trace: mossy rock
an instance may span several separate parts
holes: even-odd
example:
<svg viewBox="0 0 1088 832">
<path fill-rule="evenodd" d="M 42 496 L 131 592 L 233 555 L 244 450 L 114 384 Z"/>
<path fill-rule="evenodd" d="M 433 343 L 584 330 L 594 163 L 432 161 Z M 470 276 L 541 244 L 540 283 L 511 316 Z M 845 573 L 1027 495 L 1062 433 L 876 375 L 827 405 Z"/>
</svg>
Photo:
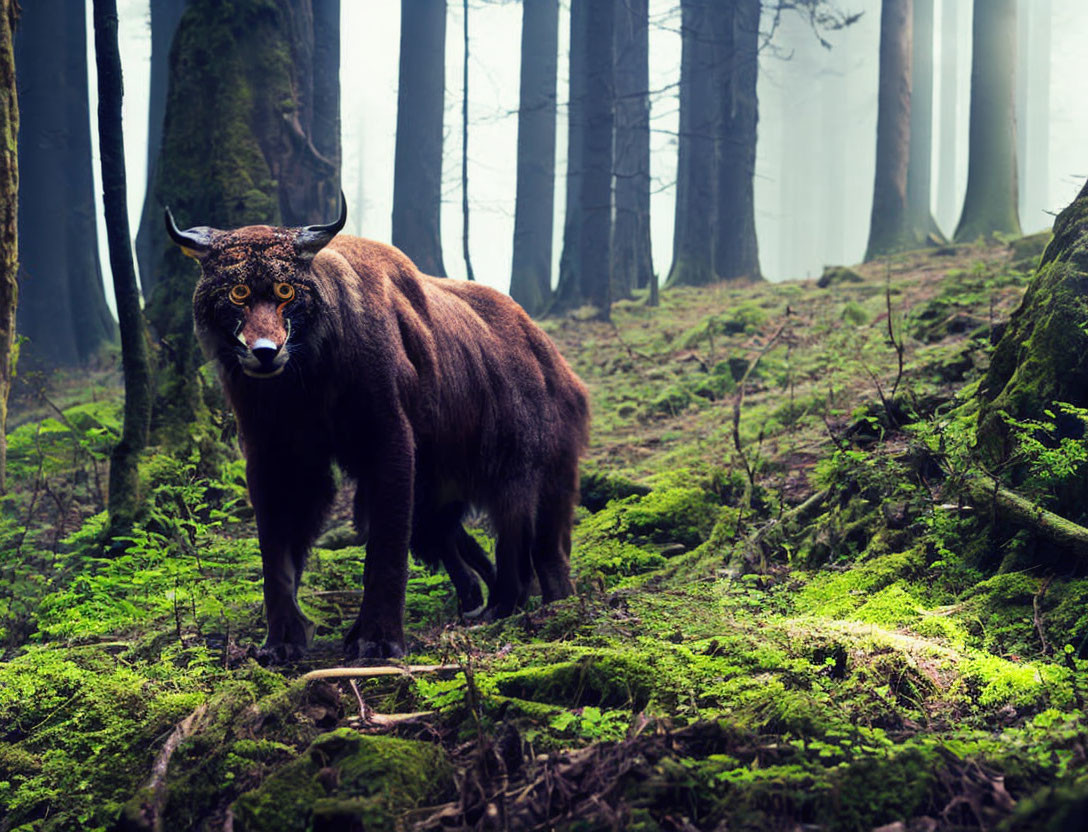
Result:
<svg viewBox="0 0 1088 832">
<path fill-rule="evenodd" d="M 977 435 L 980 450 L 991 464 L 1004 461 L 1012 452 L 1009 429 L 1002 412 L 1016 419 L 1042 419 L 1055 402 L 1066 402 L 1077 407 L 1088 407 L 1088 184 L 1073 203 L 1060 214 L 1054 226 L 1054 236 L 1043 255 L 1040 266 L 994 352 L 990 367 L 980 389 L 982 398 Z"/>
<path fill-rule="evenodd" d="M 391 737 L 362 735 L 352 729 L 342 728 L 317 737 L 299 759 L 282 767 L 257 788 L 240 796 L 232 806 L 236 829 L 245 832 L 302 832 L 314 828 L 358 828 L 391 829 L 401 814 L 426 803 L 452 796 L 454 786 L 451 766 L 443 750 L 435 744 Z"/>
<path fill-rule="evenodd" d="M 582 538 L 591 541 L 602 541 L 610 538 L 624 542 L 679 543 L 692 548 L 707 538 L 714 526 L 719 509 L 712 495 L 701 488 L 693 486 L 678 486 L 654 490 L 644 495 L 634 495 L 623 499 L 610 501 L 606 508 L 583 521 L 581 531 Z"/>
<path fill-rule="evenodd" d="M 847 284 L 854 284 L 863 282 L 864 278 L 856 272 L 844 266 L 826 266 L 821 276 L 817 281 L 818 288 L 827 288 L 838 285 Z"/>
<path fill-rule="evenodd" d="M 495 682 L 497 692 L 503 696 L 570 707 L 622 708 L 637 711 L 644 709 L 650 700 L 654 682 L 653 671 L 637 653 L 601 650 L 587 653 L 575 661 L 565 661 L 496 675 Z"/>
<path fill-rule="evenodd" d="M 592 512 L 601 511 L 610 501 L 627 497 L 648 494 L 651 489 L 620 474 L 608 473 L 592 465 L 586 465 L 582 468 L 580 480 L 580 490 L 581 504 Z"/>
<path fill-rule="evenodd" d="M 1039 259 L 1052 239 L 1053 235 L 1049 229 L 1014 240 L 1008 245 L 1014 268 L 1026 268 L 1033 270 L 1037 267 Z"/>
</svg>

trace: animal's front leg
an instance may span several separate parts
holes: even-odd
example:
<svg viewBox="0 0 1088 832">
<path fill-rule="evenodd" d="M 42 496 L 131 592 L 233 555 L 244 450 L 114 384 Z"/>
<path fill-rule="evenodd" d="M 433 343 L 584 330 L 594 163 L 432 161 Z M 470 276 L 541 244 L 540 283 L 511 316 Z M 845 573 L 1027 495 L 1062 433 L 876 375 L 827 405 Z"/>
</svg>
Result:
<svg viewBox="0 0 1088 832">
<path fill-rule="evenodd" d="M 408 557 L 413 499 L 414 446 L 410 430 L 406 423 L 391 434 L 372 466 L 367 486 L 369 498 L 369 533 L 364 570 L 364 593 L 360 613 L 345 640 L 345 651 L 348 659 L 402 657 L 406 649 L 403 629 L 404 609 L 408 570 Z"/>
<path fill-rule="evenodd" d="M 265 609 L 268 627 L 267 638 L 260 652 L 261 660 L 277 663 L 298 659 L 304 654 L 313 637 L 314 625 L 298 607 L 297 594 L 309 548 L 318 531 L 335 490 L 329 464 L 315 464 L 315 460 L 295 461 L 281 458 L 266 466 L 259 456 L 252 455 L 247 462 L 247 481 L 256 516 L 263 568 Z"/>
</svg>

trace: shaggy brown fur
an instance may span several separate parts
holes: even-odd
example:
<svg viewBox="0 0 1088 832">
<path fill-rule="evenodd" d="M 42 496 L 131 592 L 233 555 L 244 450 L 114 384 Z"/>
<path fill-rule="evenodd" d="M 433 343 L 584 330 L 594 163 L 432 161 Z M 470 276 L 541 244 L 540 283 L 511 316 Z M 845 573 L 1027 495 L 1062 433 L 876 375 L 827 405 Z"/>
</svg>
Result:
<svg viewBox="0 0 1088 832">
<path fill-rule="evenodd" d="M 589 413 L 585 388 L 546 336 L 510 298 L 479 284 L 423 276 L 403 253 L 387 245 L 343 235 L 330 239 L 342 225 L 293 229 L 254 226 L 227 232 L 201 228 L 179 233 L 168 218 L 173 238 L 200 261 L 203 273 L 194 295 L 195 326 L 206 353 L 217 361 L 226 394 L 237 415 L 263 558 L 268 635 L 264 651 L 280 661 L 302 655 L 313 629 L 298 608 L 296 595 L 306 556 L 333 494 L 332 463 L 359 482 L 355 519 L 368 538 L 362 608 L 344 643 L 349 657 L 394 657 L 404 653 L 403 621 L 409 544 L 422 559 L 444 562 L 467 608 L 480 587 L 468 567 L 487 578 L 490 563 L 460 524 L 467 505 L 486 510 L 497 533 L 496 572 L 486 614 L 504 617 L 525 602 L 534 568 L 545 602 L 570 595 L 569 561 L 572 514 L 578 491 L 578 459 L 587 444 Z"/>
</svg>

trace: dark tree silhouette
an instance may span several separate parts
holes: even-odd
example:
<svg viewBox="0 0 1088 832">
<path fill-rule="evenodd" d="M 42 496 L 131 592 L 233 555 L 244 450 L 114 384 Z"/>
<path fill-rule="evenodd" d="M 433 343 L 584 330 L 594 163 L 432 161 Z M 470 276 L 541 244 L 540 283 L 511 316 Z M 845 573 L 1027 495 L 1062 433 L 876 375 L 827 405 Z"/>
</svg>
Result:
<svg viewBox="0 0 1088 832">
<path fill-rule="evenodd" d="M 94 0 L 93 10 L 98 96 L 98 121 L 104 208 L 111 269 L 120 325 L 125 399 L 122 437 L 111 453 L 108 503 L 111 525 L 116 531 L 130 526 L 135 517 L 138 500 L 138 459 L 148 440 L 151 405 L 151 385 L 146 333 L 132 255 L 127 206 L 122 117 L 122 73 L 117 34 L 118 20 L 115 0 Z"/>
<path fill-rule="evenodd" d="M 650 228 L 650 119 L 648 52 L 649 21 L 647 0 L 621 0 L 615 3 L 615 50 L 614 219 L 612 234 L 612 293 L 615 298 L 630 297 L 634 289 L 647 287 L 654 278 L 652 267 Z"/>
<path fill-rule="evenodd" d="M 867 260 L 913 246 L 907 204 L 907 173 L 910 150 L 911 102 L 911 52 L 912 0 L 882 0 L 881 21 L 876 166 L 869 238 L 866 255 Z"/>
<path fill-rule="evenodd" d="M 572 0 L 570 10 L 568 113 L 568 130 L 565 204 L 563 238 L 559 267 L 559 277 L 551 309 L 555 312 L 576 307 L 582 299 L 578 273 L 580 253 L 582 218 L 581 211 L 581 185 L 583 170 L 583 146 L 585 127 L 585 106 L 586 78 L 585 74 L 587 5 L 586 0 Z"/>
<path fill-rule="evenodd" d="M 682 26 L 682 46 L 676 204 L 675 211 L 673 259 L 666 285 L 705 285 L 715 280 L 712 257 L 716 169 L 715 162 L 715 133 L 717 114 L 714 85 L 715 48 L 710 24 L 712 0 L 681 0 Z"/>
<path fill-rule="evenodd" d="M 714 66 L 716 74 L 714 86 L 719 97 L 716 133 L 716 162 L 717 166 L 713 246 L 713 274 L 716 279 L 761 278 L 755 224 L 754 184 L 758 114 L 757 91 L 760 0 L 721 0 L 711 5 L 711 29 L 716 55 Z"/>
<path fill-rule="evenodd" d="M 16 147 L 19 130 L 19 119 L 13 41 L 13 34 L 18 12 L 18 0 L 0 0 L 0 136 L 2 142 L 0 153 L 0 494 L 6 489 L 6 443 L 7 405 L 11 384 L 11 356 L 14 340 L 17 293 L 18 241 L 18 160 Z"/>
<path fill-rule="evenodd" d="M 20 186 L 20 298 L 17 329 L 31 340 L 22 354 L 50 364 L 75 365 L 87 362 L 114 333 L 114 325 L 105 300 L 99 262 L 93 186 L 85 18 L 72 12 L 71 5 L 61 0 L 38 0 L 25 5 L 15 37 L 21 120 L 19 150 Z"/>
<path fill-rule="evenodd" d="M 423 273 L 441 276 L 446 274 L 443 263 L 440 229 L 444 95 L 445 91 L 445 58 L 446 0 L 402 0 L 397 121 L 392 222 L 392 243 L 410 256 Z"/>
<path fill-rule="evenodd" d="M 969 241 L 997 232 L 1020 234 L 1014 112 L 1015 66 L 1017 23 L 1016 0 L 988 0 L 974 5 L 972 31 L 972 66 L 967 189 L 962 213 L 955 234 L 956 241 Z"/>
<path fill-rule="evenodd" d="M 521 42 L 521 66 L 517 156 L 517 187 L 510 295 L 530 314 L 537 315 L 545 310 L 551 294 L 551 279 L 556 139 L 556 88 L 558 33 L 558 0 L 524 0 Z"/>
<path fill-rule="evenodd" d="M 162 143 L 162 132 L 166 105 L 170 47 L 179 22 L 188 0 L 150 0 L 150 21 L 151 43 L 146 173 L 147 177 L 146 191 L 135 246 L 141 287 L 145 296 L 149 298 L 154 287 L 155 263 L 158 253 L 156 249 L 156 234 L 161 227 L 163 206 L 156 200 L 154 190 L 157 174 L 157 165 Z"/>
</svg>

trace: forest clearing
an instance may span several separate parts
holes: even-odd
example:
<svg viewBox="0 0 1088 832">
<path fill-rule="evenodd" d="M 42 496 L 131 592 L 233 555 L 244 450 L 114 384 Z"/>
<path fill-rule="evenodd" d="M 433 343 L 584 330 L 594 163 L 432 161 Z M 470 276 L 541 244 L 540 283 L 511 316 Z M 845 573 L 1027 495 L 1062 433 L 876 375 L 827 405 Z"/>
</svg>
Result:
<svg viewBox="0 0 1088 832">
<path fill-rule="evenodd" d="M 2 634 L 10 656 L 0 667 L 4 828 L 241 829 L 457 828 L 824 829 L 1015 829 L 1070 829 L 1083 808 L 1088 581 L 970 487 L 978 390 L 998 335 L 1021 298 L 1047 234 L 1003 245 L 923 251 L 832 273 L 825 289 L 812 282 L 676 290 L 656 310 L 635 302 L 617 304 L 613 324 L 565 319 L 544 324 L 591 390 L 595 422 L 572 553 L 577 596 L 488 625 L 458 625 L 455 595 L 446 577 L 413 566 L 407 605 L 410 667 L 371 677 L 376 668 L 310 673 L 339 666 L 340 638 L 358 603 L 363 555 L 347 526 L 346 494 L 315 549 L 299 602 L 319 627 L 314 649 L 303 663 L 262 669 L 251 656 L 262 635 L 259 552 L 238 465 L 213 480 L 200 475 L 201 460 L 153 456 L 141 470 L 152 507 L 118 554 L 102 557 L 101 469 L 121 413 L 116 371 L 74 376 L 40 396 L 29 389 L 13 403 L 4 548 L 19 551 L 15 567 L 6 566 Z M 1022 493 L 1040 502 L 1085 475 L 1084 442 L 1026 449 Z M 489 546 L 486 525 L 472 531 Z"/>
</svg>

